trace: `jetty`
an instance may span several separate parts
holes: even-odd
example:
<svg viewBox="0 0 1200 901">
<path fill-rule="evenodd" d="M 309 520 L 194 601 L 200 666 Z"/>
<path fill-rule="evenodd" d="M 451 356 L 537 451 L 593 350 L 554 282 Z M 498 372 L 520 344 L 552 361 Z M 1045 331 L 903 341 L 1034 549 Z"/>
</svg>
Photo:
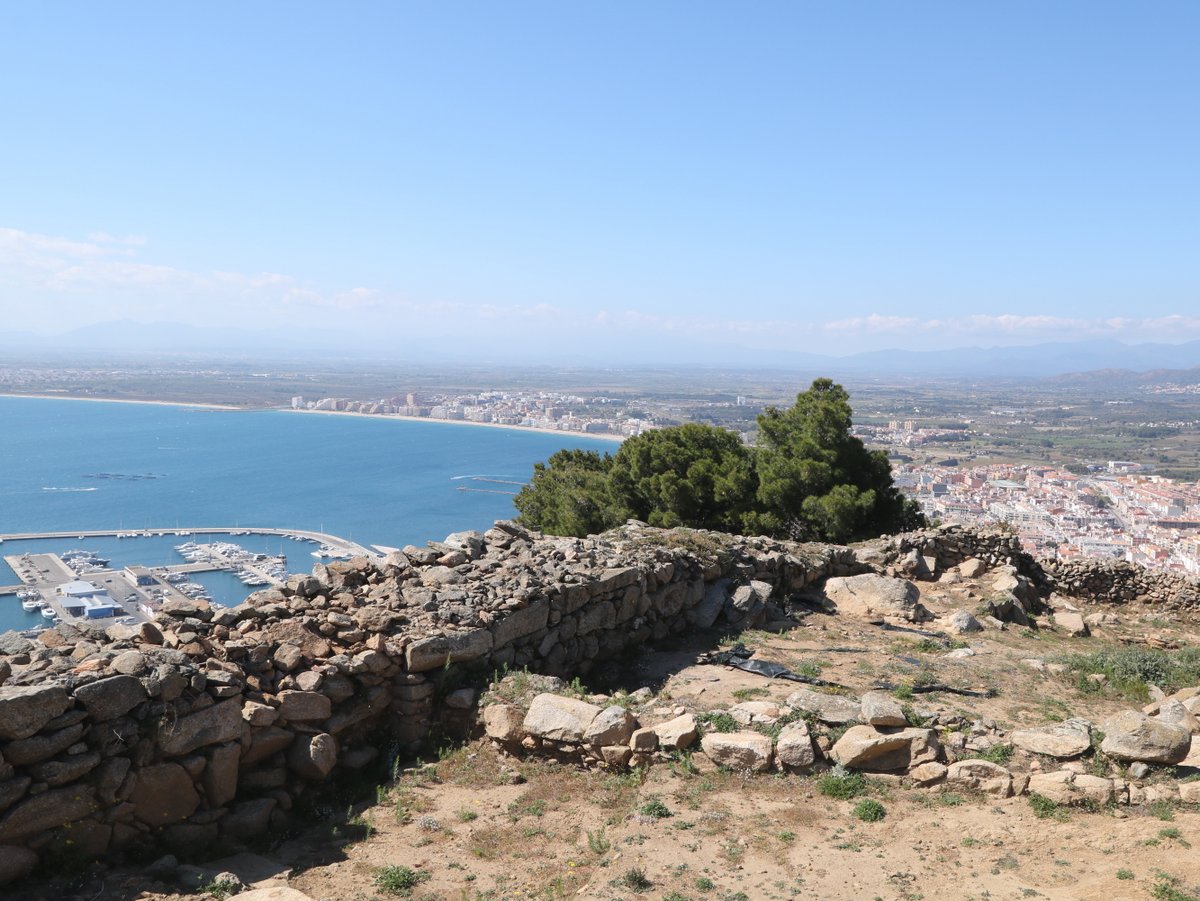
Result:
<svg viewBox="0 0 1200 901">
<path fill-rule="evenodd" d="M 318 531 L 297 529 L 257 528 L 242 526 L 222 527 L 183 527 L 154 529 L 80 530 L 16 533 L 0 533 L 0 541 L 102 537 L 150 537 L 172 535 L 182 536 L 219 534 L 224 535 L 252 534 L 288 537 L 313 541 L 352 556 L 377 556 L 376 552 L 353 541 Z"/>
</svg>

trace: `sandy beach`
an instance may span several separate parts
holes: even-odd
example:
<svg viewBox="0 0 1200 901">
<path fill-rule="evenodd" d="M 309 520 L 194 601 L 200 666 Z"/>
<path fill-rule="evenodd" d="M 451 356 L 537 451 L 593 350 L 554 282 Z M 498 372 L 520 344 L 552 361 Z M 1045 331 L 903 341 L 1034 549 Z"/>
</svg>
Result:
<svg viewBox="0 0 1200 901">
<path fill-rule="evenodd" d="M 82 397 L 63 394 L 34 394 L 0 393 L 0 397 L 60 400 L 70 400 L 92 402 L 150 405 L 193 408 L 200 409 L 230 411 L 240 411 L 249 409 L 230 405 L 167 401 L 106 398 Z"/>
<path fill-rule="evenodd" d="M 620 443 L 626 437 L 609 433 L 589 433 L 503 424 L 475 422 L 463 420 L 448 420 L 409 416 L 398 414 L 375 414 L 347 411 L 311 410 L 299 410 L 286 407 L 240 407 L 223 404 L 152 400 L 83 397 L 67 395 L 0 393 L 0 397 L 58 400 L 71 400 L 102 403 L 153 405 L 160 406 L 192 408 L 205 410 L 258 412 L 279 411 L 293 413 L 356 417 L 372 419 L 393 420 L 531 432 L 561 436 L 583 437 Z"/>
<path fill-rule="evenodd" d="M 560 436 L 570 436 L 604 440 L 619 443 L 626 437 L 609 433 L 589 433 L 492 423 L 475 422 L 463 420 L 448 420 L 408 416 L 397 414 L 376 414 L 347 411 L 313 410 L 300 410 L 288 408 L 279 408 L 286 412 L 308 414 L 361 417 L 371 419 L 394 420 L 460 426 L 477 427 L 539 433 Z"/>
</svg>

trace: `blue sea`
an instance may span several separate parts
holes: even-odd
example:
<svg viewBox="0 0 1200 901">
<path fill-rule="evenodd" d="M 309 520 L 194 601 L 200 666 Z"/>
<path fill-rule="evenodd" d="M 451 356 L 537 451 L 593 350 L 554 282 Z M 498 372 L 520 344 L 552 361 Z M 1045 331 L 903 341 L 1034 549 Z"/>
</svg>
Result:
<svg viewBox="0 0 1200 901">
<path fill-rule="evenodd" d="M 564 447 L 616 451 L 616 443 L 579 436 L 367 417 L 298 414 L 282 411 L 226 411 L 174 406 L 0 397 L 0 534 L 81 530 L 183 530 L 203 527 L 309 529 L 345 537 L 366 545 L 401 546 L 441 538 L 455 530 L 487 528 L 494 520 L 515 515 L 511 497 L 530 476 L 535 463 Z M 117 566 L 133 563 L 153 565 L 184 562 L 173 546 L 187 540 L 216 540 L 165 535 L 146 538 L 105 538 L 0 542 L 0 555 L 91 548 Z M 287 554 L 291 571 L 310 570 L 312 543 L 266 536 L 238 536 L 230 539 L 252 550 Z M 236 604 L 250 591 L 229 574 L 217 573 L 197 577 L 217 600 Z M 40 616 L 24 612 L 14 596 L 0 596 L 0 630 L 38 625 Z M 0 560 L 0 586 L 19 582 L 12 569 Z"/>
</svg>

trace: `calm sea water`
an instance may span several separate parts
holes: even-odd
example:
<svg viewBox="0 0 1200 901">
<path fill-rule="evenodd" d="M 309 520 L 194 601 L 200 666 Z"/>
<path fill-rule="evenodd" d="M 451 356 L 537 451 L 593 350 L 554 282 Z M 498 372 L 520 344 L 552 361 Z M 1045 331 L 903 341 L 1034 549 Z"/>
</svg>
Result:
<svg viewBox="0 0 1200 901">
<path fill-rule="evenodd" d="M 460 529 L 481 528 L 514 514 L 511 495 L 531 474 L 533 465 L 564 446 L 614 451 L 614 442 L 538 432 L 344 416 L 301 415 L 284 412 L 230 412 L 166 406 L 0 397 L 0 533 L 114 529 L 185 529 L 189 527 L 263 527 L 318 530 L 372 545 L 400 546 L 439 538 Z M 171 535 L 144 539 L 78 539 L 0 543 L 0 557 L 23 552 L 91 548 L 117 565 L 183 562 L 173 547 L 187 539 Z M 293 571 L 310 570 L 312 544 L 262 536 L 241 536 L 231 539 L 251 549 L 287 554 Z M 22 611 L 14 596 L 0 596 L 0 631 L 37 624 L 39 616 Z M 230 576 L 217 574 L 200 578 L 220 597 L 240 599 L 249 591 Z M 8 566 L 0 562 L 0 586 L 19 581 Z"/>
</svg>

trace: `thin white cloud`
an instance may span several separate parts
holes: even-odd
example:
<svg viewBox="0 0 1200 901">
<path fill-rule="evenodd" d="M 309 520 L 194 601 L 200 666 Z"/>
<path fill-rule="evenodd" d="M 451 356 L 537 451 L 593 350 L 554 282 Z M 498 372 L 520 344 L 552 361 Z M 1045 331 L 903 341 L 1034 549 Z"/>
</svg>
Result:
<svg viewBox="0 0 1200 901">
<path fill-rule="evenodd" d="M 122 236 L 114 235 L 103 231 L 91 232 L 87 237 L 87 241 L 99 244 L 105 244 L 124 245 L 134 247 L 139 247 L 144 246 L 149 242 L 145 236 L 137 235 L 126 235 Z"/>
</svg>

